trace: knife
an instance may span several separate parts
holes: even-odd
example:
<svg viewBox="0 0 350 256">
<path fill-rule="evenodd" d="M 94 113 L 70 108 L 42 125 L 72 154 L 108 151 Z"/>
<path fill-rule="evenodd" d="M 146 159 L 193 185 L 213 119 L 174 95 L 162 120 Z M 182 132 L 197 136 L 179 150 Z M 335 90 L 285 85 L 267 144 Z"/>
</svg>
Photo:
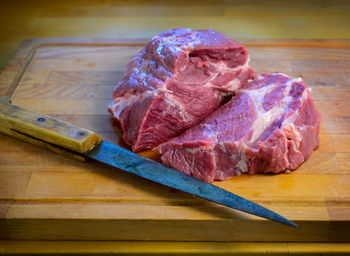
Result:
<svg viewBox="0 0 350 256">
<path fill-rule="evenodd" d="M 297 225 L 280 215 L 253 202 L 206 182 L 200 180 L 137 154 L 113 144 L 107 141 L 103 141 L 96 133 L 80 127 L 61 121 L 49 116 L 19 107 L 10 103 L 8 96 L 0 96 L 0 132 L 42 147 L 61 154 L 81 160 L 93 159 L 115 167 L 169 187 L 177 189 L 231 208 L 268 219 L 297 228 Z"/>
</svg>

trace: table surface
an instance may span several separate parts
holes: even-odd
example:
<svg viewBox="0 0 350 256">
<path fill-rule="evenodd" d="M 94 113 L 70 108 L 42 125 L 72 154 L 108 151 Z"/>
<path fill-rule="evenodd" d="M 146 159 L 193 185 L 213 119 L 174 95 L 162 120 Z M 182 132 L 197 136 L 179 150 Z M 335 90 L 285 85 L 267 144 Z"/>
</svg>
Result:
<svg viewBox="0 0 350 256">
<path fill-rule="evenodd" d="M 298 39 L 350 39 L 350 1 L 267 1 L 262 2 L 257 0 L 245 1 L 190 1 L 178 1 L 170 3 L 159 1 L 127 1 L 129 2 L 96 0 L 78 1 L 64 0 L 53 3 L 49 1 L 14 1 L 3 2 L 0 7 L 0 71 L 8 62 L 21 41 L 28 38 L 45 37 L 126 38 L 148 38 L 169 28 L 176 27 L 207 28 L 215 29 L 235 39 L 277 39 L 281 38 Z M 225 254 L 236 252 L 238 254 L 261 251 L 273 251 L 279 248 L 279 253 L 308 252 L 313 253 L 317 252 L 340 253 L 349 252 L 349 246 L 342 244 L 335 245 L 323 244 L 316 244 L 307 248 L 302 244 L 281 243 L 277 244 L 227 243 Z M 41 244 L 28 242 L 20 243 L 13 241 L 12 243 L 0 242 L 0 253 L 13 252 L 23 253 L 28 252 L 38 253 L 38 248 L 42 247 L 41 252 L 52 252 L 56 246 L 60 246 L 71 253 L 84 251 L 79 244 L 57 244 L 53 243 Z M 342 153 L 348 144 L 348 139 L 344 140 L 336 136 L 329 136 L 324 134 L 322 139 L 326 142 L 321 150 L 325 155 L 330 149 L 339 151 L 339 158 L 325 164 L 332 168 L 332 163 L 342 167 L 344 172 L 349 168 L 348 153 Z M 196 247 L 202 252 L 213 253 L 222 248 L 222 244 L 195 243 L 191 244 L 162 244 L 156 243 L 150 246 L 149 252 L 156 252 L 155 248 L 161 248 L 166 251 L 170 248 L 175 252 L 174 246 L 183 251 Z M 128 242 L 124 242 L 107 246 L 109 250 L 127 252 L 129 248 L 134 246 L 135 251 L 145 252 L 146 245 Z M 98 246 L 105 246 L 94 243 L 90 250 L 87 246 L 85 252 L 107 252 Z M 19 149 L 26 158 L 26 152 L 37 149 L 20 144 Z M 339 218 L 345 210 L 335 204 L 333 214 Z M 62 158 L 53 161 L 55 154 L 49 154 L 45 161 L 62 163 Z M 40 157 L 30 164 L 44 160 Z M 0 86 L 4 86 L 6 81 L 1 80 Z M 38 150 L 39 154 L 48 154 Z M 23 161 L 33 161 L 28 158 Z M 36 189 L 34 184 L 30 189 Z M 6 139 L 5 144 L 10 142 Z"/>
<path fill-rule="evenodd" d="M 48 1 L 43 0 L 13 0 L 0 2 L 0 69 L 4 67 L 21 41 L 31 38 L 46 37 L 123 38 L 148 38 L 170 28 L 176 27 L 207 28 L 215 29 L 233 38 L 242 39 L 276 39 L 280 38 L 319 39 L 350 39 L 350 2 L 345 0 L 324 0 L 264 1 L 255 0 L 235 1 L 199 0 L 189 1 L 181 0 L 175 1 L 135 0 L 131 1 L 77 0 Z"/>
<path fill-rule="evenodd" d="M 309 159 L 292 174 L 272 175 L 242 175 L 214 184 L 265 206 L 300 224 L 300 229 L 295 229 L 226 208 L 159 185 L 97 163 L 81 163 L 0 134 L 0 216 L 7 221 L 8 232 L 0 235 L 4 239 L 30 239 L 59 240 L 63 237 L 73 240 L 122 240 L 251 241 L 348 242 L 350 235 L 350 181 L 349 168 L 350 150 L 349 93 L 350 41 L 260 40 L 243 40 L 252 58 L 251 65 L 257 73 L 268 72 L 281 72 L 294 77 L 301 77 L 312 90 L 311 95 L 322 117 L 319 149 L 313 153 Z M 113 87 L 120 78 L 127 63 L 144 45 L 147 40 L 125 39 L 34 39 L 24 42 L 1 74 L 0 94 L 8 95 L 10 85 L 18 85 L 12 97 L 12 103 L 21 107 L 43 113 L 98 133 L 104 139 L 126 147 L 121 138 L 121 131 L 111 124 L 111 116 L 106 109 L 111 100 Z M 159 160 L 159 156 L 154 150 L 140 152 L 144 156 Z"/>
</svg>

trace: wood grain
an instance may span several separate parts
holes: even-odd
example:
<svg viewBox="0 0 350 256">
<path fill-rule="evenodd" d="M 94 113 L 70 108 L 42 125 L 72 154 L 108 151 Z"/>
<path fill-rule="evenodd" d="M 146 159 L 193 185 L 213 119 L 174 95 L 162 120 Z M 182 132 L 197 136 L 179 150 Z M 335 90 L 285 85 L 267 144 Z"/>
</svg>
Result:
<svg viewBox="0 0 350 256">
<path fill-rule="evenodd" d="M 283 72 L 295 77 L 301 76 L 312 89 L 311 95 L 322 117 L 320 148 L 313 153 L 309 159 L 292 174 L 248 176 L 244 175 L 214 184 L 274 210 L 299 224 L 300 229 L 294 229 L 226 208 L 143 179 L 97 162 L 83 163 L 64 157 L 4 135 L 0 134 L 0 229 L 6 231 L 0 234 L 0 239 L 51 240 L 130 240 L 213 241 L 350 242 L 350 120 L 349 89 L 350 41 L 299 40 L 244 40 L 252 57 L 252 66 L 259 72 Z M 121 139 L 122 132 L 114 126 L 106 109 L 110 101 L 113 87 L 120 78 L 127 61 L 140 50 L 146 40 L 130 39 L 33 39 L 23 43 L 0 77 L 0 89 L 3 94 L 12 92 L 7 88 L 19 81 L 18 86 L 12 98 L 14 104 L 43 113 L 96 132 L 104 139 L 128 148 Z M 153 151 L 145 151 L 139 154 L 158 160 L 160 156 Z"/>
<path fill-rule="evenodd" d="M 33 1 L 14 0 L 10 1 L 2 1 L 0 8 L 0 70 L 4 67 L 20 42 L 28 38 L 45 37 L 86 37 L 149 38 L 167 29 L 181 26 L 200 29 L 207 28 L 213 28 L 234 38 L 243 38 L 262 39 L 266 38 L 335 39 L 350 39 L 350 34 L 348 26 L 350 22 L 350 5 L 348 1 L 340 0 L 329 1 L 325 0 L 266 1 L 250 0 L 219 1 L 207 0 L 178 1 L 140 0 L 127 1 L 109 0 L 94 0 L 76 1 L 64 0 L 55 2 L 40 0 Z"/>
<path fill-rule="evenodd" d="M 253 242 L 249 243 L 243 242 L 154 242 L 116 241 L 101 241 L 99 242 L 93 241 L 5 241 L 0 241 L 0 255 L 12 254 L 20 255 L 30 253 L 34 255 L 43 254 L 51 254 L 55 253 L 64 254 L 107 255 L 112 253 L 118 255 L 125 255 L 129 254 L 136 255 L 226 255 L 258 255 L 269 254 L 278 256 L 297 255 L 345 255 L 348 253 L 349 245 L 345 243 L 271 243 Z"/>
</svg>

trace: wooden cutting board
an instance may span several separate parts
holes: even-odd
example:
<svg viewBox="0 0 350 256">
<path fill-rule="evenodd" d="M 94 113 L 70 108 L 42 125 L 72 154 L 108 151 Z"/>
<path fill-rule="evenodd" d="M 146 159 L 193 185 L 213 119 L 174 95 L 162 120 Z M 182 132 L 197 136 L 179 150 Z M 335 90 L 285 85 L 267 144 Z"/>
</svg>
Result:
<svg viewBox="0 0 350 256">
<path fill-rule="evenodd" d="M 291 174 L 250 176 L 244 175 L 214 184 L 269 208 L 297 223 L 301 228 L 296 229 L 233 210 L 154 183 L 96 162 L 85 163 L 67 158 L 7 136 L 0 134 L 0 231 L 0 239 L 59 240 L 112 240 L 197 241 L 277 241 L 318 242 L 350 242 L 350 41 L 323 41 L 273 40 L 263 41 L 243 40 L 252 58 L 251 66 L 258 72 L 282 72 L 294 77 L 301 76 L 312 91 L 311 95 L 322 117 L 321 138 L 320 148 L 314 152 L 308 161 Z M 112 125 L 111 116 L 106 110 L 111 98 L 113 88 L 120 78 L 127 62 L 143 47 L 147 40 L 85 39 L 33 39 L 22 43 L 13 58 L 0 76 L 0 91 L 1 95 L 10 94 L 17 85 L 12 98 L 13 104 L 47 114 L 98 133 L 103 139 L 126 146 L 121 140 L 121 132 Z M 159 156 L 155 152 L 147 151 L 141 155 L 159 160 Z"/>
</svg>

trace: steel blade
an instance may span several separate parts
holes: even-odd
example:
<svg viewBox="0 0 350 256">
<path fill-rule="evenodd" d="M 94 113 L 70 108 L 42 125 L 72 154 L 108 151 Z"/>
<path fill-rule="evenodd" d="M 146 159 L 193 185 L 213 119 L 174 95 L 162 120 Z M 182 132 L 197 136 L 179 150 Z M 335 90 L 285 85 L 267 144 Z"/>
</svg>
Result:
<svg viewBox="0 0 350 256">
<path fill-rule="evenodd" d="M 153 181 L 200 197 L 241 211 L 275 221 L 284 224 L 295 227 L 297 227 L 297 225 L 280 215 L 257 204 L 211 184 L 200 180 L 171 168 L 169 168 L 155 161 L 145 158 L 111 143 L 107 141 L 103 141 L 103 142 L 85 155 L 91 158 L 134 174 Z"/>
</svg>

